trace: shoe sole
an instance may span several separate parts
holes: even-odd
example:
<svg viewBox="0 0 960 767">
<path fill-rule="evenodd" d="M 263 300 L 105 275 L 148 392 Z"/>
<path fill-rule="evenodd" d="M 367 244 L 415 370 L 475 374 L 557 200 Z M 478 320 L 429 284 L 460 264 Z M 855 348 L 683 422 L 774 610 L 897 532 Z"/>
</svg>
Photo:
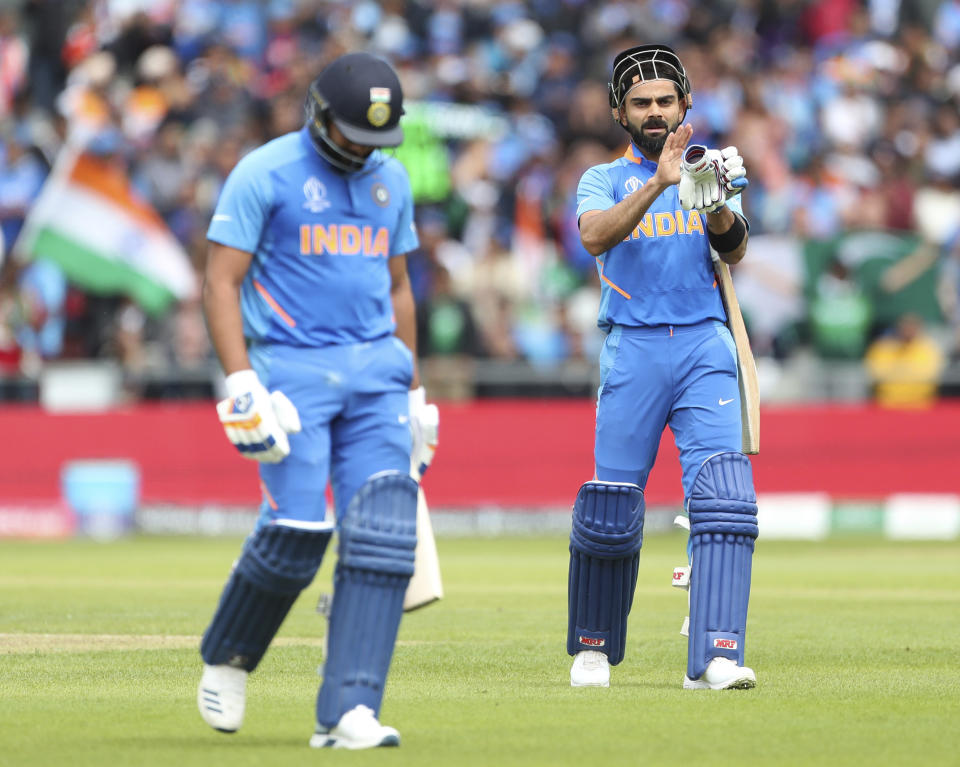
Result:
<svg viewBox="0 0 960 767">
<path fill-rule="evenodd" d="M 578 682 L 571 680 L 571 687 L 595 687 L 608 688 L 610 685 L 609 681 L 603 682 Z"/>
<path fill-rule="evenodd" d="M 369 748 L 384 747 L 397 747 L 401 744 L 399 737 L 394 735 L 387 735 L 378 742 L 364 742 L 350 741 L 343 738 L 332 737 L 321 733 L 315 733 L 310 740 L 309 745 L 314 748 L 324 748 L 357 750 Z"/>
<path fill-rule="evenodd" d="M 722 690 L 733 689 L 751 689 L 756 687 L 756 679 L 749 677 L 745 677 L 735 678 L 716 685 L 712 685 L 704 681 L 698 680 L 692 680 L 684 676 L 683 689 L 689 689 L 693 690 L 702 689 Z"/>
</svg>

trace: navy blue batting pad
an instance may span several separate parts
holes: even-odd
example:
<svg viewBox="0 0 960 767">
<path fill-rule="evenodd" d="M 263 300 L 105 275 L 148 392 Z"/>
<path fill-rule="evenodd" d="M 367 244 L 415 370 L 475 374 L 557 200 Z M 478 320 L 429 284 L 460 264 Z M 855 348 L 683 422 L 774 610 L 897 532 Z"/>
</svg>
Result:
<svg viewBox="0 0 960 767">
<path fill-rule="evenodd" d="M 316 710 L 318 725 L 333 727 L 345 712 L 358 705 L 366 705 L 378 714 L 402 613 L 403 598 L 415 565 L 417 484 L 409 475 L 398 472 L 386 472 L 369 479 L 350 502 L 339 529 L 339 551 L 322 684 L 318 694 Z"/>
<path fill-rule="evenodd" d="M 700 678 L 712 657 L 724 656 L 744 665 L 744 646 L 754 544 L 758 535 L 756 498 L 750 461 L 741 453 L 728 452 L 716 455 L 707 460 L 700 469 L 688 502 L 692 566 L 690 582 L 690 616 L 687 676 L 692 679 Z"/>
<path fill-rule="evenodd" d="M 573 509 L 568 586 L 568 627 L 567 650 L 571 656 L 582 650 L 597 650 L 607 654 L 610 664 L 617 665 L 624 657 L 627 622 L 635 591 L 644 520 L 644 498 L 642 490 L 635 484 L 594 482 L 586 482 L 580 489 Z"/>
<path fill-rule="evenodd" d="M 227 664 L 252 671 L 261 660 L 268 646 L 302 589 L 309 585 L 318 569 L 331 536 L 331 531 L 309 531 L 274 525 L 269 525 L 250 535 L 221 596 L 218 607 L 201 643 L 201 656 L 205 662 L 212 665 Z"/>
</svg>

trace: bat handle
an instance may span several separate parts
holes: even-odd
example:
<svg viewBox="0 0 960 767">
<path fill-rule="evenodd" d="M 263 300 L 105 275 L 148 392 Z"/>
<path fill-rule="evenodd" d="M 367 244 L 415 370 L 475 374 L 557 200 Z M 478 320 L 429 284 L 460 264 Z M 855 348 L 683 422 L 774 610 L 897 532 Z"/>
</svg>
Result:
<svg viewBox="0 0 960 767">
<path fill-rule="evenodd" d="M 730 193 L 730 197 L 738 195 L 750 184 L 746 177 L 742 177 L 733 180 L 730 185 L 734 188 Z"/>
</svg>

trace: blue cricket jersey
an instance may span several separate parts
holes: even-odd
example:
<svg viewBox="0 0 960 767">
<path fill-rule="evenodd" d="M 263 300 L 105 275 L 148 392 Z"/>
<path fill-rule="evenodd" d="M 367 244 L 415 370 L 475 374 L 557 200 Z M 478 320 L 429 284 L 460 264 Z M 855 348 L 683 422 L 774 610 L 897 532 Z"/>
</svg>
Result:
<svg viewBox="0 0 960 767">
<path fill-rule="evenodd" d="M 208 240 L 254 254 L 241 289 L 241 302 L 245 336 L 250 340 L 303 347 L 319 347 L 370 341 L 393 333 L 395 326 L 390 291 L 389 258 L 415 250 L 419 244 L 413 220 L 413 202 L 408 176 L 400 162 L 374 151 L 363 170 L 349 174 L 338 173 L 315 149 L 306 128 L 275 139 L 244 156 L 228 176 L 207 233 Z"/>
<path fill-rule="evenodd" d="M 689 325 L 712 319 L 726 322 L 726 316 L 712 266 L 705 216 L 694 211 L 683 211 L 679 201 L 678 186 L 672 185 L 656 198 L 634 231 L 623 241 L 596 258 L 601 281 L 601 299 L 598 318 L 598 326 L 607 332 L 613 326 Z M 631 142 L 624 155 L 613 162 L 592 167 L 585 172 L 577 187 L 577 218 L 592 210 L 607 210 L 637 190 L 655 175 L 657 164 L 646 159 Z M 742 213 L 739 197 L 734 197 L 726 203 L 734 211 Z"/>
</svg>

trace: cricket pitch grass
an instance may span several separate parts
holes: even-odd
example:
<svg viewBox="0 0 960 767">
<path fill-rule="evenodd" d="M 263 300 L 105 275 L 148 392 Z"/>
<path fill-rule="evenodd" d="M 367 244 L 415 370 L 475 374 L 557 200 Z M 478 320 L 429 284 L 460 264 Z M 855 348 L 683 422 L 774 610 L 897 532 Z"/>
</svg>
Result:
<svg viewBox="0 0 960 767">
<path fill-rule="evenodd" d="M 888 542 L 864 537 L 812 543 L 758 540 L 746 646 L 748 664 L 757 671 L 758 688 L 747 691 L 683 691 L 686 641 L 678 634 L 686 608 L 686 595 L 670 586 L 672 568 L 685 560 L 685 536 L 670 533 L 645 540 L 625 660 L 613 670 L 610 689 L 571 689 L 565 644 L 567 552 L 564 538 L 441 539 L 438 543 L 447 595 L 444 601 L 405 616 L 380 718 L 401 731 L 402 747 L 349 753 L 309 749 L 325 621 L 314 612 L 318 595 L 330 589 L 334 556 L 329 556 L 313 584 L 302 594 L 260 667 L 250 678 L 246 722 L 237 735 L 218 734 L 202 723 L 194 702 L 201 664 L 196 648 L 240 544 L 240 539 L 134 538 L 113 543 L 0 541 L 0 765 L 91 767 L 362 764 L 421 765 L 572 765 L 603 767 L 618 765 L 805 765 L 959 765 L 960 756 L 960 542 Z"/>
</svg>

